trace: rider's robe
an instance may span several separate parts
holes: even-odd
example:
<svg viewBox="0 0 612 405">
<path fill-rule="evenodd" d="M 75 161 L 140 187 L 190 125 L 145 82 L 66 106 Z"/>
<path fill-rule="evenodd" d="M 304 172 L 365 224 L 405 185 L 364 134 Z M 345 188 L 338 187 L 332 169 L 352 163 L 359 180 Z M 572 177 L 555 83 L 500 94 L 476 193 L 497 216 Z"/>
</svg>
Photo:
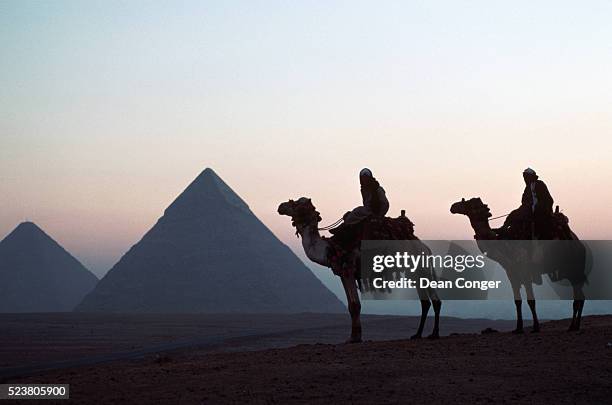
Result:
<svg viewBox="0 0 612 405">
<path fill-rule="evenodd" d="M 344 220 L 344 224 L 349 225 L 356 224 L 371 216 L 384 217 L 389 209 L 389 203 L 384 190 L 379 184 L 376 188 L 368 187 L 362 187 L 361 190 L 363 206 L 357 207 L 345 215 Z"/>
</svg>

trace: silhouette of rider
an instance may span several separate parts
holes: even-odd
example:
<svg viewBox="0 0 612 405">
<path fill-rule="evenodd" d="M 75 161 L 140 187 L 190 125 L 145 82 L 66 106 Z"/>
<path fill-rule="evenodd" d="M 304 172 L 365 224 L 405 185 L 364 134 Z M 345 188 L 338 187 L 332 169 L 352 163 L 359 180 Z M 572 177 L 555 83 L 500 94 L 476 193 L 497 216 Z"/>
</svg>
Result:
<svg viewBox="0 0 612 405">
<path fill-rule="evenodd" d="M 344 223 L 340 226 L 329 231 L 335 235 L 345 230 L 349 227 L 360 223 L 367 218 L 372 217 L 384 217 L 389 209 L 389 204 L 384 190 L 379 183 L 374 177 L 370 169 L 364 167 L 359 174 L 359 178 L 361 186 L 362 206 L 357 207 L 343 216 Z"/>
<path fill-rule="evenodd" d="M 534 238 L 541 239 L 552 239 L 552 221 L 553 205 L 554 201 L 545 183 L 541 180 L 533 169 L 528 168 L 523 171 L 523 178 L 526 185 L 523 193 L 520 207 L 510 213 L 502 227 L 498 229 L 498 233 L 504 233 L 511 227 L 519 226 L 523 224 L 527 226 L 528 239 Z"/>
</svg>

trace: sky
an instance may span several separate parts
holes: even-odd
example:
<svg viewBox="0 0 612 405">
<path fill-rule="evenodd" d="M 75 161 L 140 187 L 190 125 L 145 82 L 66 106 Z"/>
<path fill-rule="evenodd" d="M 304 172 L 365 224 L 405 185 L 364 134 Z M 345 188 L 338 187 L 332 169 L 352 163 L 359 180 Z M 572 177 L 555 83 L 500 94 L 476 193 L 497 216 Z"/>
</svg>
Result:
<svg viewBox="0 0 612 405">
<path fill-rule="evenodd" d="M 421 239 L 470 239 L 474 235 L 466 218 L 449 214 L 451 202 L 479 195 L 500 216 L 519 205 L 523 186 L 521 171 L 530 165 L 539 173 L 581 239 L 610 239 L 612 217 L 608 209 L 612 194 L 612 41 L 612 2 L 537 1 L 494 2 L 486 1 L 334 1 L 322 2 L 306 1 L 0 1 L 0 9 L 0 239 L 26 218 L 34 221 L 100 277 L 157 221 L 174 198 L 206 167 L 211 167 L 239 194 L 279 238 L 303 257 L 289 220 L 275 213 L 279 202 L 303 196 L 311 197 L 327 225 L 361 202 L 357 174 L 362 167 L 370 167 L 388 194 L 393 217 L 405 208 Z"/>
</svg>

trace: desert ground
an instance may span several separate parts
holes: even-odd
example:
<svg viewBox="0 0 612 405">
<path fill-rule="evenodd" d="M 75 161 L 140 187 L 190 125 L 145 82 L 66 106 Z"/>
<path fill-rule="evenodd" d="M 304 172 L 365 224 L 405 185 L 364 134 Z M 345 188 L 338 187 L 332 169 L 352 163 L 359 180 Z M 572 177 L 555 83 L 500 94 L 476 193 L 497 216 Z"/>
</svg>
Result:
<svg viewBox="0 0 612 405">
<path fill-rule="evenodd" d="M 438 340 L 408 340 L 416 325 L 414 317 L 364 316 L 364 344 L 344 344 L 349 324 L 347 315 L 172 315 L 0 314 L 0 378 L 3 383 L 69 383 L 72 402 L 83 403 L 337 403 L 596 403 L 609 403 L 612 396 L 612 316 L 590 316 L 585 318 L 581 332 L 566 332 L 569 320 L 544 322 L 541 333 L 512 334 L 513 321 L 442 319 L 443 337 Z M 481 333 L 487 327 L 498 332 Z"/>
</svg>

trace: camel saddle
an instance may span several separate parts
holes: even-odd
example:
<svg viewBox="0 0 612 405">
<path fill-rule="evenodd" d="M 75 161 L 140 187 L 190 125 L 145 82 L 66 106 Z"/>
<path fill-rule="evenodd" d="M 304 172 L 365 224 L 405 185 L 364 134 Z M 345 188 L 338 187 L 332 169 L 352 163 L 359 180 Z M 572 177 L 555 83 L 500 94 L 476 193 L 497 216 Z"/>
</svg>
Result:
<svg viewBox="0 0 612 405">
<path fill-rule="evenodd" d="M 403 209 L 400 216 L 396 218 L 370 216 L 359 223 L 348 226 L 340 232 L 328 239 L 332 248 L 328 253 L 332 270 L 336 275 L 340 276 L 347 275 L 347 273 L 356 274 L 360 270 L 353 268 L 356 266 L 348 264 L 349 258 L 355 251 L 360 249 L 361 241 L 366 240 L 411 240 L 415 239 L 414 232 L 414 224 L 410 219 L 405 216 L 405 212 Z"/>
<path fill-rule="evenodd" d="M 551 215 L 550 221 L 548 225 L 551 237 L 551 239 L 562 240 L 573 240 L 573 235 L 569 225 L 569 218 L 559 211 L 559 206 Z M 501 238 L 507 238 L 511 240 L 528 240 L 533 239 L 531 221 L 515 221 L 508 229 L 501 232 L 501 229 L 495 230 Z"/>
</svg>

